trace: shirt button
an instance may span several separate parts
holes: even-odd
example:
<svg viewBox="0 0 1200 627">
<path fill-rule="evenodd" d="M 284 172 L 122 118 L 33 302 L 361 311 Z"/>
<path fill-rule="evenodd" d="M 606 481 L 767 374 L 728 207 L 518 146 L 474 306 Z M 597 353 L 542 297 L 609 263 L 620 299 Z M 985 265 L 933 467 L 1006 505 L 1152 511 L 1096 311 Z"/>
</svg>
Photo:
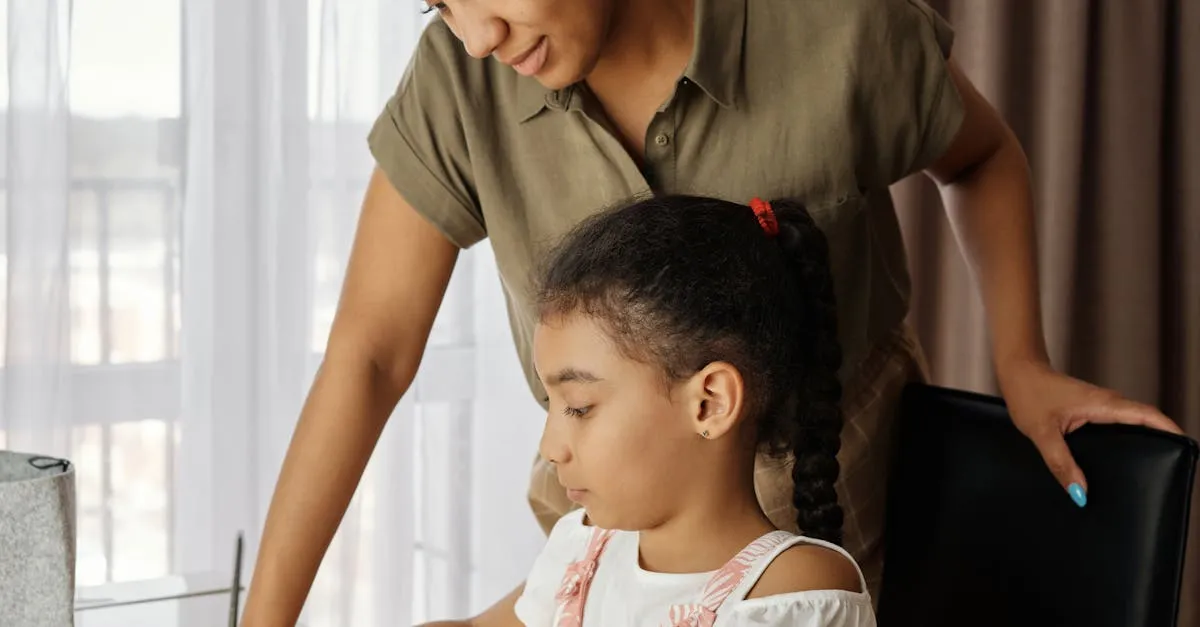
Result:
<svg viewBox="0 0 1200 627">
<path fill-rule="evenodd" d="M 664 147 L 668 145 L 670 141 L 670 139 L 668 135 L 664 133 L 656 136 L 655 141 L 656 144 L 661 147 Z"/>
</svg>

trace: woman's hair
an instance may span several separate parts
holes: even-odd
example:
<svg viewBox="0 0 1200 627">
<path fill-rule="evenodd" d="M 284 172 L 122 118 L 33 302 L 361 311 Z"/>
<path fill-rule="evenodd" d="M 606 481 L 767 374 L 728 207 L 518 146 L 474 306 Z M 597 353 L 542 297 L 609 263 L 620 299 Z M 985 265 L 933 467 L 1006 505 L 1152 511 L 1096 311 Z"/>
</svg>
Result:
<svg viewBox="0 0 1200 627">
<path fill-rule="evenodd" d="M 660 367 L 668 383 L 685 379 L 717 360 L 733 364 L 741 374 L 746 388 L 746 410 L 756 429 L 758 444 L 776 455 L 794 454 L 794 499 L 800 530 L 807 535 L 840 544 L 843 520 L 834 485 L 839 473 L 838 454 L 843 419 L 840 408 L 841 386 L 837 376 L 842 354 L 837 338 L 834 296 L 826 240 L 802 204 L 783 200 L 770 203 L 778 222 L 778 235 L 771 236 L 750 207 L 720 200 L 686 196 L 669 196 L 650 199 L 602 213 L 580 223 L 548 257 L 540 282 L 539 315 L 544 319 L 578 312 L 598 321 L 626 357 Z"/>
</svg>

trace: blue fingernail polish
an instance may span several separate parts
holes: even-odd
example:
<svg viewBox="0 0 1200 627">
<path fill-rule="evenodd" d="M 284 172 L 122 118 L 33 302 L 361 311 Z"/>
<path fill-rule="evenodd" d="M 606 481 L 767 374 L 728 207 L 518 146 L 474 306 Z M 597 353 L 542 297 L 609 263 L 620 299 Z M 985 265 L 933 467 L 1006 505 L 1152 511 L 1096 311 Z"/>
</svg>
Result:
<svg viewBox="0 0 1200 627">
<path fill-rule="evenodd" d="M 1086 493 L 1078 483 L 1073 483 L 1069 485 L 1067 490 L 1070 496 L 1077 506 L 1082 507 L 1086 506 L 1087 502 L 1087 497 Z"/>
</svg>

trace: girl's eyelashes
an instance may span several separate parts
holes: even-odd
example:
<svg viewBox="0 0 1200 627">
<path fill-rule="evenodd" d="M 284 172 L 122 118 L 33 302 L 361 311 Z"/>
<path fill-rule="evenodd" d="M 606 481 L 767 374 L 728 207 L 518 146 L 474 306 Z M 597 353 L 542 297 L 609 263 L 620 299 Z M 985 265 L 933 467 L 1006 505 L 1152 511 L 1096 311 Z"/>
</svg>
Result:
<svg viewBox="0 0 1200 627">
<path fill-rule="evenodd" d="M 578 418 L 582 418 L 590 411 L 591 407 L 574 408 L 566 405 L 563 409 L 563 414 L 569 417 Z"/>
</svg>

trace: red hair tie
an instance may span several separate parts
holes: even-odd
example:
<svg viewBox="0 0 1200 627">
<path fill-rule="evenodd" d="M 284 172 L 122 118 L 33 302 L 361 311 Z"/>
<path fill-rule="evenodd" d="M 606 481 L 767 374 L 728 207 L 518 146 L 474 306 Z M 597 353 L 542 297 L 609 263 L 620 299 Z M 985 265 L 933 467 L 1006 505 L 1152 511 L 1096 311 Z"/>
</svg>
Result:
<svg viewBox="0 0 1200 627">
<path fill-rule="evenodd" d="M 770 203 L 759 198 L 755 197 L 750 202 L 750 206 L 754 212 L 757 219 L 763 229 L 769 237 L 775 237 L 779 232 L 779 227 L 776 215 Z"/>
</svg>

